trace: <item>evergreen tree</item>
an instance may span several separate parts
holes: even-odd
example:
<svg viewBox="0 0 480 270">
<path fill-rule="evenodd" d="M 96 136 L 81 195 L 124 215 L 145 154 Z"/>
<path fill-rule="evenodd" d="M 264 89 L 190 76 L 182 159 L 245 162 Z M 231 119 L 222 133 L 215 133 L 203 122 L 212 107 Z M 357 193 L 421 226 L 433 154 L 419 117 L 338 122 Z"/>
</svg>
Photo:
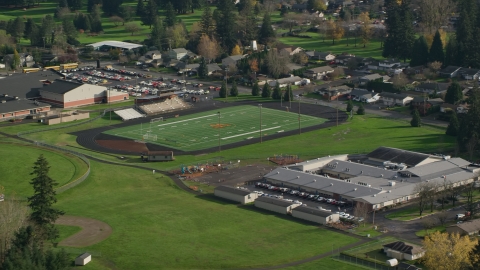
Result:
<svg viewBox="0 0 480 270">
<path fill-rule="evenodd" d="M 423 65 L 424 67 L 428 62 L 428 54 L 429 56 L 428 46 L 427 42 L 424 36 L 420 36 L 415 42 L 413 46 L 412 56 L 410 62 L 410 66 L 412 67 L 419 66 Z"/>
<path fill-rule="evenodd" d="M 165 9 L 166 16 L 165 19 L 165 24 L 167 27 L 171 27 L 175 25 L 176 23 L 176 13 L 173 6 L 171 2 L 168 2 Z"/>
<path fill-rule="evenodd" d="M 43 155 L 40 155 L 36 162 L 35 161 L 32 174 L 34 177 L 30 183 L 33 187 L 34 192 L 33 196 L 28 197 L 28 204 L 32 211 L 30 219 L 36 227 L 45 240 L 55 240 L 58 236 L 58 229 L 53 225 L 58 218 L 65 213 L 52 207 L 57 201 L 54 187 L 59 184 L 49 176 L 49 172 L 50 168 L 48 162 Z"/>
<path fill-rule="evenodd" d="M 58 7 L 63 8 L 67 7 L 68 9 L 68 4 L 67 0 L 59 0 L 58 3 Z"/>
<path fill-rule="evenodd" d="M 467 145 L 473 136 L 478 138 L 478 134 L 480 134 L 480 94 L 478 88 L 474 88 L 474 89 L 468 99 L 469 108 L 467 113 L 460 122 L 460 126 L 457 135 L 457 141 L 461 151 L 465 151 L 467 149 L 466 145 Z"/>
<path fill-rule="evenodd" d="M 434 37 L 432 44 L 430 49 L 428 59 L 429 57 L 429 62 L 433 62 L 437 61 L 443 64 L 445 63 L 445 54 L 443 48 L 443 44 L 440 35 L 439 31 L 437 30 Z"/>
<path fill-rule="evenodd" d="M 217 1 L 216 18 L 215 16 L 217 34 L 224 50 L 230 53 L 235 46 L 237 42 L 234 29 L 236 28 L 236 10 L 233 1 Z"/>
<path fill-rule="evenodd" d="M 252 96 L 259 96 L 260 94 L 260 88 L 257 81 L 256 80 L 252 88 Z"/>
<path fill-rule="evenodd" d="M 64 18 L 62 21 L 62 25 L 64 33 L 67 37 L 68 38 L 76 38 L 78 35 L 78 33 L 76 29 L 72 20 L 67 18 Z"/>
<path fill-rule="evenodd" d="M 123 24 L 124 26 L 125 22 L 129 22 L 132 21 L 133 13 L 132 8 L 129 6 L 123 5 L 119 7 L 118 15 L 124 20 Z"/>
<path fill-rule="evenodd" d="M 81 9 L 82 7 L 82 0 L 69 0 L 68 3 L 69 7 L 72 11 L 76 11 Z"/>
<path fill-rule="evenodd" d="M 165 43 L 166 43 L 167 40 L 165 39 L 166 35 L 162 20 L 158 18 L 156 18 L 151 32 L 150 45 L 155 47 L 161 50 L 167 47 Z"/>
<path fill-rule="evenodd" d="M 145 9 L 145 11 L 142 17 L 141 16 L 141 20 L 143 24 L 148 26 L 151 28 L 157 18 L 158 9 L 156 4 L 154 0 L 149 0 L 149 1 Z"/>
<path fill-rule="evenodd" d="M 18 43 L 23 36 L 25 31 L 25 24 L 22 18 L 18 17 L 16 17 L 12 24 L 10 31 L 10 34 L 14 37 L 17 42 Z"/>
<path fill-rule="evenodd" d="M 215 23 L 213 19 L 213 15 L 210 6 L 206 4 L 200 21 L 201 33 L 205 34 L 211 38 L 212 38 L 215 31 Z"/>
<path fill-rule="evenodd" d="M 456 104 L 462 100 L 463 98 L 462 88 L 458 82 L 457 81 L 453 81 L 455 82 L 452 82 L 450 86 L 449 86 L 445 95 L 445 102 L 451 104 Z"/>
<path fill-rule="evenodd" d="M 280 100 L 282 97 L 282 91 L 281 91 L 279 83 L 277 82 L 273 90 L 272 97 L 272 98 L 276 100 Z"/>
<path fill-rule="evenodd" d="M 457 42 L 455 37 L 450 37 L 449 41 L 447 43 L 446 47 L 445 60 L 444 65 L 447 66 L 451 65 L 458 66 L 459 64 L 458 57 L 459 59 L 458 52 L 458 47 Z"/>
<path fill-rule="evenodd" d="M 103 1 L 102 9 L 104 13 L 108 16 L 113 16 L 111 15 L 119 14 L 119 7 L 122 5 L 123 1 L 124 0 L 105 0 L 107 1 Z"/>
<path fill-rule="evenodd" d="M 205 79 L 208 75 L 208 71 L 207 64 L 205 58 L 202 58 L 202 59 L 199 66 L 198 71 L 198 76 L 203 79 L 204 77 Z"/>
<path fill-rule="evenodd" d="M 365 115 L 365 111 L 363 103 L 360 103 L 359 107 L 358 105 L 357 114 L 360 115 Z"/>
<path fill-rule="evenodd" d="M 283 100 L 289 102 L 287 101 L 292 101 L 294 100 L 293 96 L 293 92 L 290 85 L 287 85 L 287 88 L 284 94 Z"/>
<path fill-rule="evenodd" d="M 271 94 L 271 88 L 267 82 L 266 82 L 263 87 L 262 90 L 262 94 L 260 95 L 264 98 L 270 98 Z"/>
<path fill-rule="evenodd" d="M 412 127 L 421 127 L 421 119 L 419 113 L 417 109 L 415 109 L 413 114 L 412 119 L 410 123 Z"/>
<path fill-rule="evenodd" d="M 225 81 L 223 81 L 222 84 L 221 88 L 219 92 L 219 97 L 222 98 L 226 98 L 227 96 L 227 87 L 225 83 Z"/>
<path fill-rule="evenodd" d="M 286 5 L 282 5 L 280 12 L 280 16 L 282 16 L 282 17 L 286 15 L 286 13 L 287 15 L 289 11 Z"/>
<path fill-rule="evenodd" d="M 102 0 L 88 0 L 87 5 L 87 12 L 89 13 L 93 12 L 95 6 L 101 5 L 102 4 Z M 105 0 L 107 1 L 109 0 Z"/>
<path fill-rule="evenodd" d="M 234 80 L 231 88 L 230 89 L 230 96 L 237 97 L 238 95 L 238 90 L 237 85 L 235 80 Z"/>
<path fill-rule="evenodd" d="M 145 7 L 143 1 L 144 0 L 139 0 L 137 1 L 136 12 L 136 16 L 141 17 L 143 17 L 145 14 Z"/>
<path fill-rule="evenodd" d="M 383 57 L 397 57 L 404 60 L 405 63 L 407 59 L 411 59 L 413 45 L 415 41 L 415 32 L 413 28 L 413 17 L 409 8 L 410 2 L 409 0 L 404 0 L 399 4 L 394 0 L 384 1 L 387 8 L 387 18 L 386 22 L 387 26 L 387 37 L 384 43 L 383 54 L 382 52 Z"/>
<path fill-rule="evenodd" d="M 346 111 L 349 112 L 351 112 L 353 109 L 353 102 L 350 98 L 347 103 Z"/>
<path fill-rule="evenodd" d="M 474 0 L 464 0 L 462 1 L 458 1 L 459 19 L 456 30 L 456 35 L 458 46 L 458 64 L 465 67 L 478 67 L 480 64 L 475 62 L 475 56 L 477 48 L 476 40 L 475 36 L 478 32 L 476 25 L 477 16 L 478 8 L 478 3 Z"/>
<path fill-rule="evenodd" d="M 260 44 L 268 44 L 271 40 L 275 38 L 275 33 L 272 27 L 270 16 L 267 12 L 264 16 L 262 24 L 259 32 L 258 39 L 258 40 Z"/>
<path fill-rule="evenodd" d="M 400 6 L 401 26 L 399 34 L 399 50 L 398 57 L 406 62 L 406 59 L 410 59 L 412 52 L 413 44 L 415 40 L 415 32 L 413 28 L 413 16 L 411 12 L 410 4 L 410 0 L 403 0 Z"/>
<path fill-rule="evenodd" d="M 456 113 L 455 114 L 454 110 L 450 116 L 450 121 L 446 131 L 446 135 L 453 136 L 457 136 L 459 129 L 460 124 L 459 123 Z"/>
</svg>

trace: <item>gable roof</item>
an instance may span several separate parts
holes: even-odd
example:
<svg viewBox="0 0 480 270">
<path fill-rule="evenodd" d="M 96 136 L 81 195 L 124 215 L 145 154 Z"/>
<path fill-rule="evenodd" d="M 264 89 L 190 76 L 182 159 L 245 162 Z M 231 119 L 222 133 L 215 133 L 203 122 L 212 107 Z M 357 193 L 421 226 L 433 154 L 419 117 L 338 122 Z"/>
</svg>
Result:
<svg viewBox="0 0 480 270">
<path fill-rule="evenodd" d="M 461 74 L 468 75 L 475 75 L 479 73 L 480 71 L 479 69 L 464 68 L 463 67 L 460 71 Z"/>
<path fill-rule="evenodd" d="M 399 241 L 388 244 L 382 246 L 404 253 L 413 255 L 421 253 L 425 251 L 424 249 L 419 246 L 411 244 L 408 244 L 408 245 L 404 242 Z"/>
<path fill-rule="evenodd" d="M 188 53 L 188 51 L 184 48 L 175 48 L 177 49 L 173 49 L 171 50 L 178 54 L 181 53 Z"/>
<path fill-rule="evenodd" d="M 380 96 L 385 97 L 387 97 L 396 99 L 400 99 L 402 100 L 408 97 L 409 97 L 409 95 L 405 93 L 401 93 L 399 94 L 397 93 L 384 92 L 380 93 Z"/>
<path fill-rule="evenodd" d="M 417 88 L 422 89 L 428 89 L 432 90 L 445 91 L 448 89 L 449 83 L 438 83 L 428 82 L 426 83 L 422 83 L 417 86 Z"/>
<path fill-rule="evenodd" d="M 385 78 L 382 75 L 378 74 L 374 73 L 376 74 L 371 74 L 361 77 L 360 79 L 374 80 L 382 78 Z"/>
<path fill-rule="evenodd" d="M 461 70 L 461 67 L 455 66 L 448 66 L 443 69 L 439 70 L 439 73 L 451 74 L 452 73 L 459 70 L 460 68 Z"/>
<path fill-rule="evenodd" d="M 328 66 L 320 66 L 322 67 L 311 68 L 313 69 L 308 69 L 307 71 L 315 73 L 321 73 L 325 72 L 334 71 L 334 69 L 332 67 Z"/>
<path fill-rule="evenodd" d="M 291 211 L 293 211 L 300 212 L 310 214 L 317 216 L 326 217 L 328 217 L 332 215 L 332 212 L 323 210 L 320 209 L 302 205 L 302 206 L 297 207 Z"/>
<path fill-rule="evenodd" d="M 476 219 L 471 221 L 470 221 L 452 225 L 449 227 L 457 227 L 468 233 L 471 233 L 480 230 L 480 219 Z"/>
<path fill-rule="evenodd" d="M 41 90 L 41 91 L 45 91 L 53 93 L 62 94 L 64 94 L 83 85 L 84 84 L 76 82 L 57 79 L 51 84 L 45 85 L 44 86 Z"/>
<path fill-rule="evenodd" d="M 354 89 L 350 92 L 350 96 L 362 96 L 369 93 L 369 91 L 365 89 Z"/>
<path fill-rule="evenodd" d="M 227 186 L 223 185 L 215 188 L 215 190 L 223 191 L 226 192 L 231 193 L 236 195 L 245 196 L 246 196 L 252 193 L 251 191 L 243 189 L 237 188 L 231 186 Z"/>
</svg>

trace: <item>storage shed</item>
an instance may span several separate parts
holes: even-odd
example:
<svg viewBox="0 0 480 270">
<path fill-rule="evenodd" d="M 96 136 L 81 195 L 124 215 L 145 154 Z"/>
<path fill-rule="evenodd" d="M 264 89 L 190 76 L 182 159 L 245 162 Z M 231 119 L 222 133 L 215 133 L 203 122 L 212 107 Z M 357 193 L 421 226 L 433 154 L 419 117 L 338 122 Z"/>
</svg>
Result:
<svg viewBox="0 0 480 270">
<path fill-rule="evenodd" d="M 147 151 L 146 153 L 142 154 L 141 159 L 144 161 L 171 161 L 175 160 L 173 153 L 173 151 Z"/>
<path fill-rule="evenodd" d="M 84 253 L 80 255 L 75 259 L 75 265 L 78 265 L 83 266 L 90 262 L 91 260 L 91 254 L 87 253 Z"/>
<path fill-rule="evenodd" d="M 339 219 L 339 214 L 337 214 L 327 211 L 316 208 L 305 206 L 301 206 L 292 210 L 292 216 L 298 218 L 325 225 L 325 224 L 337 222 Z"/>
<path fill-rule="evenodd" d="M 256 198 L 257 200 L 258 194 L 251 191 L 247 189 L 237 188 L 229 186 L 219 186 L 215 188 L 214 193 L 215 196 L 223 198 L 229 200 L 241 203 L 241 204 L 245 204 L 253 202 L 254 202 Z"/>
<path fill-rule="evenodd" d="M 269 197 L 264 196 L 257 198 L 255 201 L 255 206 L 264 209 L 282 214 L 286 214 L 291 213 L 292 209 L 293 209 L 299 206 L 301 204 L 295 204 L 292 202 L 287 201 L 280 199 Z"/>
</svg>

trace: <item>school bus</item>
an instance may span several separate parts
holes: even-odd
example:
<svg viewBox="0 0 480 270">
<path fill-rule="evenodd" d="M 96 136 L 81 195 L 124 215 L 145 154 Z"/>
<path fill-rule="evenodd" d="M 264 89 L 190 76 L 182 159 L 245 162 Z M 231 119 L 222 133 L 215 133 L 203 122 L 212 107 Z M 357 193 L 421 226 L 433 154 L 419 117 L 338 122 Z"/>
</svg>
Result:
<svg viewBox="0 0 480 270">
<path fill-rule="evenodd" d="M 24 70 L 23 68 L 23 73 L 26 73 L 37 72 L 41 70 L 40 68 L 25 68 Z"/>
<path fill-rule="evenodd" d="M 69 63 L 65 64 L 62 64 L 60 65 L 61 69 L 65 70 L 66 69 L 73 69 L 78 67 L 78 64 L 76 63 Z"/>
<path fill-rule="evenodd" d="M 60 66 L 48 66 L 44 68 L 46 69 L 49 70 L 47 69 L 52 69 L 58 71 L 60 70 Z"/>
</svg>

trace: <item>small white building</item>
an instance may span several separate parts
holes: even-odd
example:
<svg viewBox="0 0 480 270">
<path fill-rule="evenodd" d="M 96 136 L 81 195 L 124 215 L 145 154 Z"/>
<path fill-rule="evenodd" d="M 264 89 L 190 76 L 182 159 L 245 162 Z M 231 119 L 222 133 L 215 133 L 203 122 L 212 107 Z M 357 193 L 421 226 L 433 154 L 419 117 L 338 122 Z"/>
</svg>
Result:
<svg viewBox="0 0 480 270">
<path fill-rule="evenodd" d="M 297 207 L 301 205 L 299 204 L 295 204 L 291 202 L 285 200 L 269 197 L 264 196 L 257 198 L 255 201 L 255 205 L 256 207 L 275 212 L 282 214 L 286 214 L 291 213 L 292 210 Z"/>
<path fill-rule="evenodd" d="M 425 252 L 425 250 L 421 247 L 416 245 L 410 244 L 405 243 L 405 242 L 398 241 L 383 246 L 384 250 L 384 251 L 388 257 L 394 258 L 398 260 L 407 260 L 409 261 L 418 259 L 424 256 Z"/>
<path fill-rule="evenodd" d="M 292 210 L 292 216 L 298 218 L 325 225 L 325 224 L 338 222 L 339 218 L 339 214 L 337 214 L 327 211 L 311 207 L 305 206 L 300 206 Z"/>
<path fill-rule="evenodd" d="M 244 188 L 237 188 L 229 186 L 219 186 L 215 188 L 214 193 L 215 196 L 223 198 L 229 200 L 241 203 L 241 204 L 245 204 L 253 202 L 254 202 L 256 198 L 257 200 L 258 194 Z"/>
<path fill-rule="evenodd" d="M 91 254 L 87 253 L 84 253 L 80 255 L 75 259 L 75 265 L 78 265 L 83 266 L 90 262 L 91 260 Z"/>
</svg>

